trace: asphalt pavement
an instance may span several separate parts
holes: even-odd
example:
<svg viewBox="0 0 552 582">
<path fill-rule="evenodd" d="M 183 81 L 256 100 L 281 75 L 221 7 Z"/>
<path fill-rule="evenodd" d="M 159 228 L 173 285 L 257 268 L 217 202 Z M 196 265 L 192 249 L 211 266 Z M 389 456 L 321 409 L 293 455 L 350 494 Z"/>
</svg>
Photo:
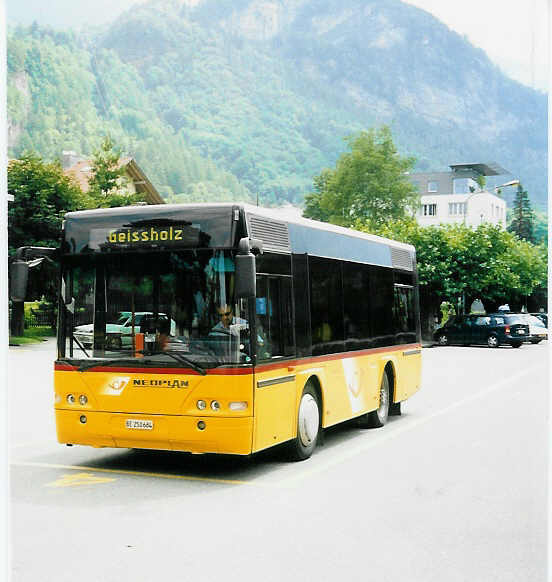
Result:
<svg viewBox="0 0 552 582">
<path fill-rule="evenodd" d="M 56 443 L 53 413 L 53 362 L 56 345 L 51 341 L 34 347 L 9 348 L 11 572 L 13 582 L 47 581 L 72 582 L 150 581 L 162 578 L 204 581 L 382 580 L 386 582 L 541 582 L 546 580 L 549 375 L 549 343 L 519 348 L 453 347 L 423 349 L 423 388 L 406 403 L 401 417 L 392 417 L 383 429 L 363 430 L 349 423 L 327 430 L 323 444 L 307 462 L 289 463 L 277 448 L 250 458 L 63 446 Z"/>
</svg>

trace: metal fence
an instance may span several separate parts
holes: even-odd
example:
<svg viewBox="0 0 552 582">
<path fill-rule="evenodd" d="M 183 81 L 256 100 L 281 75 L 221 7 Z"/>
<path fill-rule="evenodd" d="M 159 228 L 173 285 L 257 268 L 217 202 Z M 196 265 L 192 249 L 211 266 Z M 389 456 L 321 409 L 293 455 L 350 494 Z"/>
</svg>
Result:
<svg viewBox="0 0 552 582">
<path fill-rule="evenodd" d="M 55 327 L 56 316 L 54 311 L 40 311 L 31 309 L 29 314 L 25 314 L 25 328 L 29 328 L 46 326 Z"/>
</svg>

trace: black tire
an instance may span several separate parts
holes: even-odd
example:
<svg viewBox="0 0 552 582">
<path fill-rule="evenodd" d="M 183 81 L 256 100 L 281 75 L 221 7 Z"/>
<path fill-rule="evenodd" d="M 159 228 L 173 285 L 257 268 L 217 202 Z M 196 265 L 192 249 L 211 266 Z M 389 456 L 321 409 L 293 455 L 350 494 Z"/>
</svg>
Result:
<svg viewBox="0 0 552 582">
<path fill-rule="evenodd" d="M 389 378 L 386 371 L 384 371 L 380 387 L 380 404 L 378 408 L 363 415 L 358 419 L 358 425 L 362 428 L 379 428 L 385 425 L 387 422 L 390 410 L 390 406 L 392 399 Z"/>
<path fill-rule="evenodd" d="M 487 340 L 487 343 L 488 347 L 493 348 L 498 348 L 500 345 L 500 341 L 497 335 L 495 334 L 490 334 Z"/>
<path fill-rule="evenodd" d="M 448 336 L 444 333 L 437 335 L 437 340 L 438 344 L 442 346 L 446 346 L 450 344 L 449 343 Z"/>
<path fill-rule="evenodd" d="M 513 348 L 517 348 L 521 347 L 522 343 L 523 342 L 512 342 L 511 345 Z"/>
<path fill-rule="evenodd" d="M 291 441 L 289 447 L 289 456 L 292 461 L 300 461 L 308 459 L 312 454 L 315 448 L 320 435 L 321 423 L 320 404 L 318 396 L 316 391 L 311 383 L 307 383 L 303 391 L 299 405 L 297 419 L 297 437 Z"/>
<path fill-rule="evenodd" d="M 535 345 L 539 344 L 542 340 L 538 339 L 540 340 L 531 340 L 531 343 Z"/>
</svg>

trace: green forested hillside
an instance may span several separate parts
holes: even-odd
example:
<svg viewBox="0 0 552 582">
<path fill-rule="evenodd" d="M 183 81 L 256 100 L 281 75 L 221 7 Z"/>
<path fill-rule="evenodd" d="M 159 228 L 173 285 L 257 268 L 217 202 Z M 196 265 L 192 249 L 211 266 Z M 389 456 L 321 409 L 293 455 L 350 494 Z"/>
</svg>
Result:
<svg viewBox="0 0 552 582">
<path fill-rule="evenodd" d="M 192 8 L 176 0 L 154 0 L 130 9 L 109 27 L 84 34 L 53 32 L 36 27 L 12 30 L 8 36 L 8 86 L 11 156 L 31 147 L 47 158 L 58 156 L 64 148 L 89 155 L 106 132 L 143 167 L 161 193 L 170 199 L 255 199 L 267 204 L 286 201 L 299 202 L 312 187 L 312 177 L 328 166 L 345 150 L 344 136 L 387 123 L 402 154 L 416 156 L 419 170 L 445 170 L 450 163 L 496 161 L 521 180 L 536 205 L 543 207 L 546 200 L 546 97 L 504 77 L 483 53 L 423 11 L 396 0 L 284 0 L 269 2 L 250 0 L 205 0 Z"/>
</svg>

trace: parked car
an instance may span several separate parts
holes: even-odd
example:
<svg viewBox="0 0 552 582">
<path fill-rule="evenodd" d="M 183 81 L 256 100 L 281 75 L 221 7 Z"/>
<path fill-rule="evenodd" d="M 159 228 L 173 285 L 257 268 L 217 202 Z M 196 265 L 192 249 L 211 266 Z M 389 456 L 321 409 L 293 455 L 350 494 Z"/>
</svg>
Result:
<svg viewBox="0 0 552 582">
<path fill-rule="evenodd" d="M 115 321 L 106 324 L 106 344 L 108 349 L 120 349 L 123 347 L 130 347 L 132 344 L 132 312 L 128 311 L 121 311 Z M 91 348 L 93 343 L 93 323 L 80 325 L 74 328 L 74 338 L 86 348 Z M 141 333 L 141 322 L 151 322 L 152 312 L 135 312 L 134 317 L 134 329 L 135 333 Z M 158 313 L 158 322 L 162 325 L 168 321 L 168 316 L 163 313 Z M 174 337 L 176 329 L 176 323 L 171 318 L 170 323 L 170 335 Z"/>
<path fill-rule="evenodd" d="M 504 344 L 508 344 L 515 348 L 519 348 L 529 335 L 529 326 L 519 314 L 512 314 L 496 313 L 483 315 L 465 315 L 457 316 L 448 320 L 445 325 L 435 331 L 433 335 L 435 341 L 440 345 L 458 344 L 463 345 L 487 345 L 494 348 Z"/>
<path fill-rule="evenodd" d="M 544 323 L 545 327 L 549 326 L 548 325 L 548 317 L 547 313 L 541 312 L 537 312 L 539 313 L 531 313 L 529 314 L 538 318 Z"/>
<path fill-rule="evenodd" d="M 522 314 L 524 319 L 529 326 L 529 336 L 527 340 L 528 341 L 534 344 L 537 344 L 544 340 L 548 339 L 548 331 L 546 326 L 541 319 L 531 314 Z"/>
</svg>

